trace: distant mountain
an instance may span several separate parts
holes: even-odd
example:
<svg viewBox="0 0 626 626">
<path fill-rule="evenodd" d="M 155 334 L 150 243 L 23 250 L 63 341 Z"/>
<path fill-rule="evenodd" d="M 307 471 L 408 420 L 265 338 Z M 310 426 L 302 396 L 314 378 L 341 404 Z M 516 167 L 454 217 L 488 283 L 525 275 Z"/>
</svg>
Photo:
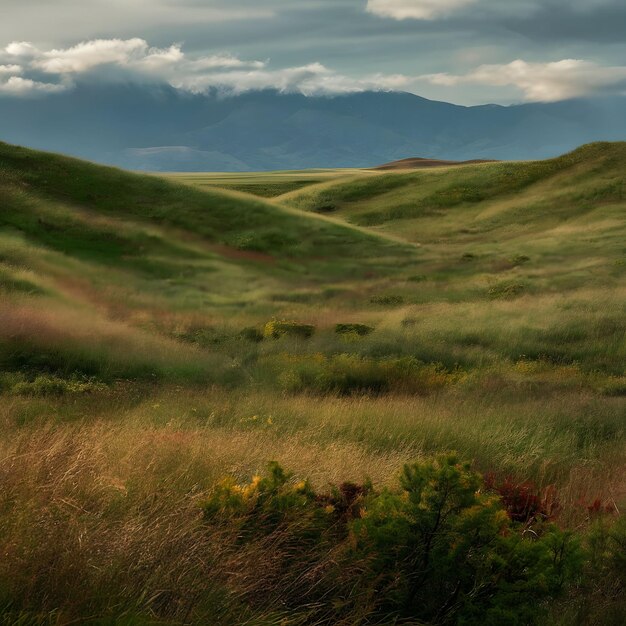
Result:
<svg viewBox="0 0 626 626">
<path fill-rule="evenodd" d="M 546 104 L 527 104 L 507 107 L 495 105 L 466 107 L 433 101 L 402 92 L 369 92 L 331 97 L 308 97 L 298 94 L 282 94 L 272 91 L 253 92 L 234 97 L 222 97 L 217 94 L 191 95 L 164 85 L 112 84 L 79 84 L 74 90 L 35 99 L 0 98 L 0 140 L 65 153 L 130 169 L 162 171 L 233 171 L 338 167 L 366 167 L 414 156 L 459 161 L 474 159 L 531 159 L 555 156 L 590 141 L 626 139 L 626 97 L 597 98 Z"/>
</svg>

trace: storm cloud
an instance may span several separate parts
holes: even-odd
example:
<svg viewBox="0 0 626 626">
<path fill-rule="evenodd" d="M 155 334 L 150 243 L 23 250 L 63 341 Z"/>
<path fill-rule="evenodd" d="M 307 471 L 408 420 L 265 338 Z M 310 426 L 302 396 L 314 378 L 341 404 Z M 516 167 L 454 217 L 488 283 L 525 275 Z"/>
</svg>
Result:
<svg viewBox="0 0 626 626">
<path fill-rule="evenodd" d="M 560 99 L 580 95 L 621 91 L 626 48 L 626 7 L 621 0 L 378 0 L 118 0 L 54 0 L 3 0 L 3 18 L 0 22 L 0 47 L 21 46 L 20 54 L 9 55 L 7 47 L 0 57 L 0 92 L 16 95 L 40 94 L 69 88 L 83 76 L 161 81 L 192 92 L 214 87 L 233 92 L 269 88 L 306 93 L 342 93 L 370 89 L 397 89 L 464 104 Z"/>
</svg>

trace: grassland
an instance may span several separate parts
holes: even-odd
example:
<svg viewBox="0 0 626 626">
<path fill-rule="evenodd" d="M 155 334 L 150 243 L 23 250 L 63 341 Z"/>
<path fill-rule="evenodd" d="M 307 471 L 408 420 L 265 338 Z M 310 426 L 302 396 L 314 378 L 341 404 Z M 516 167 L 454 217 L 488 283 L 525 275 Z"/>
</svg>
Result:
<svg viewBox="0 0 626 626">
<path fill-rule="evenodd" d="M 453 449 L 476 470 L 559 493 L 558 526 L 579 531 L 584 543 L 599 524 L 611 526 L 626 506 L 624 427 L 626 419 L 626 144 L 594 144 L 549 162 L 495 163 L 422 171 L 321 171 L 234 175 L 142 176 L 0 144 L 0 419 L 5 436 L 0 444 L 0 605 L 5 623 L 151 623 L 273 624 L 388 623 L 365 613 L 320 613 L 312 606 L 284 608 L 292 599 L 272 568 L 272 539 L 234 553 L 226 549 L 233 537 L 207 532 L 201 508 L 217 482 L 227 474 L 245 482 L 275 459 L 318 489 L 348 481 L 391 485 L 402 465 Z M 620 578 L 608 574 L 587 585 L 578 582 L 541 617 L 549 624 L 618 623 L 625 605 Z M 295 332 L 273 338 L 265 326 L 273 320 L 295 321 Z M 338 325 L 358 324 L 368 331 L 338 332 Z"/>
</svg>

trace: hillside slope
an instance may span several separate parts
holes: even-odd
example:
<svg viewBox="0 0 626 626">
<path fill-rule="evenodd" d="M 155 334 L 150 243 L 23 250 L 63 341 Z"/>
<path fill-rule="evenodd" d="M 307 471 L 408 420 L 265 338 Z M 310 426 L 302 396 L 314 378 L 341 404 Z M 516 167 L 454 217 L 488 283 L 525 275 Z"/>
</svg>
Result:
<svg viewBox="0 0 626 626">
<path fill-rule="evenodd" d="M 391 276 L 414 257 L 414 249 L 350 226 L 284 208 L 248 195 L 218 191 L 200 191 L 151 176 L 142 176 L 58 156 L 0 144 L 0 327 L 0 364 L 10 368 L 27 366 L 120 376 L 180 370 L 180 375 L 196 368 L 201 378 L 216 369 L 213 356 L 198 352 L 193 345 L 179 343 L 180 336 L 211 327 L 214 319 L 241 314 L 241 330 L 252 315 L 271 316 L 280 300 L 300 292 L 322 294 L 330 284 L 351 284 L 376 271 Z"/>
<path fill-rule="evenodd" d="M 489 262 L 503 254 L 533 256 L 543 268 L 566 277 L 576 263 L 589 266 L 595 264 L 594 275 L 609 278 L 619 276 L 621 266 L 615 264 L 623 258 L 626 235 L 626 143 L 600 144 L 587 145 L 559 158 L 546 161 L 515 163 L 496 163 L 420 172 L 353 175 L 341 180 L 325 182 L 282 195 L 279 200 L 290 206 L 309 211 L 323 210 L 348 221 L 380 231 L 394 233 L 420 245 L 426 258 L 442 261 L 449 255 L 473 255 L 474 263 Z M 608 257 L 614 262 L 601 262 Z"/>
</svg>

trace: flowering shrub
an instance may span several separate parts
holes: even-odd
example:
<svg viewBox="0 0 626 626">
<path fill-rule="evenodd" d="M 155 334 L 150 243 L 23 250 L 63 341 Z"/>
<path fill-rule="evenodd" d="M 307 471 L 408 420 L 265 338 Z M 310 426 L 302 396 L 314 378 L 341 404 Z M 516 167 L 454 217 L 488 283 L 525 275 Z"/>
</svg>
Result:
<svg viewBox="0 0 626 626">
<path fill-rule="evenodd" d="M 531 535 L 523 532 L 524 527 L 511 519 L 497 494 L 483 492 L 483 478 L 451 454 L 435 461 L 406 465 L 395 487 L 377 490 L 370 485 L 343 484 L 324 494 L 316 493 L 308 481 L 297 481 L 276 463 L 270 464 L 268 473 L 242 485 L 229 478 L 218 485 L 204 505 L 204 518 L 208 525 L 234 527 L 238 540 L 271 548 L 274 563 L 277 550 L 283 550 L 278 585 L 293 592 L 293 596 L 280 596 L 287 609 L 305 605 L 320 613 L 308 616 L 317 624 L 332 615 L 333 623 L 356 623 L 354 615 L 367 616 L 366 623 L 499 624 L 523 625 L 535 623 L 542 609 L 542 600 L 556 596 L 580 570 L 582 553 L 574 537 L 545 522 Z"/>
<path fill-rule="evenodd" d="M 356 393 L 384 393 L 393 392 L 427 395 L 464 379 L 464 374 L 461 370 L 447 371 L 443 365 L 435 363 L 425 363 L 413 357 L 390 357 L 377 359 L 353 354 L 341 354 L 328 356 L 321 354 L 285 357 L 278 380 L 283 389 L 293 392 L 312 391 L 323 393 L 351 394 Z"/>
</svg>

